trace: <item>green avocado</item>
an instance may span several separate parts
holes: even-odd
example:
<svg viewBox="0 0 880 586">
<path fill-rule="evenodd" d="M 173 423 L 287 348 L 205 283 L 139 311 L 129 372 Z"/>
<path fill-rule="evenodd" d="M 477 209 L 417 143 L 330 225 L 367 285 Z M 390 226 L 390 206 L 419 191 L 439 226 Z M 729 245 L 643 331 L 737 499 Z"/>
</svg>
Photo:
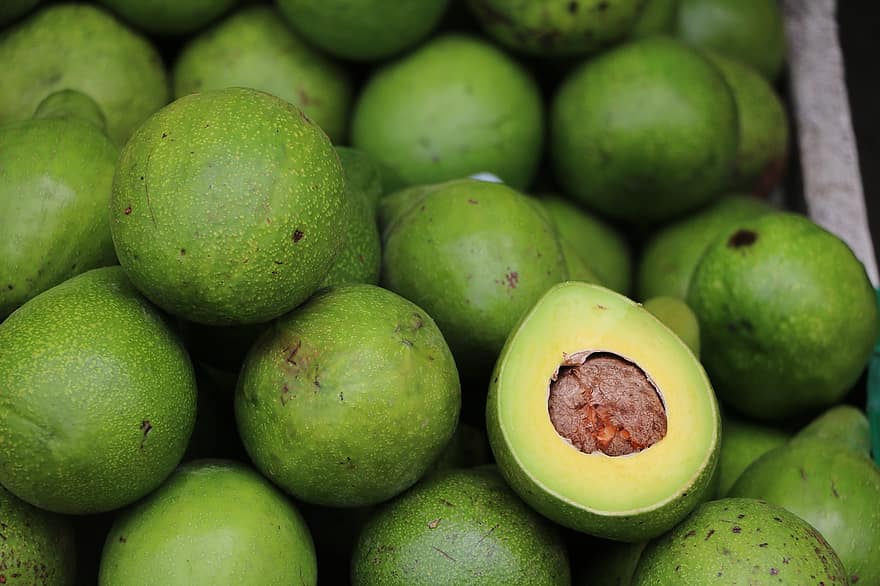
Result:
<svg viewBox="0 0 880 586">
<path fill-rule="evenodd" d="M 493 466 L 467 470 L 454 470 L 428 478 L 403 495 L 385 505 L 365 526 L 355 547 L 351 562 L 351 583 L 355 586 L 383 585 L 388 586 L 494 586 L 504 584 L 527 584 L 537 586 L 568 586 L 570 582 L 569 562 L 564 543 L 556 528 L 528 507 L 513 494 Z"/>
<path fill-rule="evenodd" d="M 722 418 L 722 438 L 718 469 L 719 473 L 717 492 L 718 499 L 729 496 L 730 489 L 745 469 L 753 462 L 766 453 L 786 443 L 791 438 L 790 434 L 779 429 L 730 415 L 725 414 Z"/>
<path fill-rule="evenodd" d="M 830 406 L 843 398 L 864 370 L 876 340 L 878 327 L 875 293 L 863 266 L 844 242 L 805 217 L 794 213 L 778 212 L 729 226 L 707 249 L 691 279 L 687 302 L 698 317 L 703 348 L 703 362 L 721 399 L 744 415 L 761 420 L 777 420 L 805 414 Z"/>
<path fill-rule="evenodd" d="M 184 96 L 161 110 L 138 129 L 120 155 L 111 198 L 111 231 L 119 261 L 137 287 L 163 309 L 188 320 L 211 325 L 259 323 L 273 319 L 303 303 L 322 283 L 343 245 L 346 217 L 343 170 L 326 134 L 293 105 L 267 93 L 243 88 L 230 88 Z"/>
<path fill-rule="evenodd" d="M 671 34 L 674 29 L 678 4 L 678 0 L 647 0 L 644 5 L 632 28 L 631 37 L 638 38 L 653 35 Z"/>
<path fill-rule="evenodd" d="M 194 371 L 183 345 L 161 315 L 131 284 L 119 266 L 93 269 L 52 288 L 31 299 L 0 324 L 0 432 L 4 455 L 0 462 L 0 483 L 20 498 L 43 509 L 70 514 L 94 513 L 117 509 L 139 499 L 159 485 L 175 468 L 187 447 L 196 414 L 196 387 Z"/>
<path fill-rule="evenodd" d="M 33 120 L 0 125 L 0 234 L 0 259 L 0 321 L 29 299 L 79 273 L 116 262 L 107 214 L 114 171 L 118 155 L 117 147 L 93 121 L 102 115 L 93 100 L 77 92 L 63 91 L 49 95 L 41 104 Z"/>
<path fill-rule="evenodd" d="M 689 347 L 697 358 L 700 354 L 700 345 L 699 326 L 696 316 L 683 300 L 673 297 L 654 297 L 644 302 L 643 306 L 647 310 L 673 331 Z"/>
<path fill-rule="evenodd" d="M 317 582 L 317 567 L 313 542 L 307 526 L 297 508 L 271 483 L 244 464 L 223 460 L 199 460 L 183 465 L 156 491 L 117 517 L 106 539 L 100 566 L 99 586 L 145 586 L 149 585 L 184 586 L 219 583 L 316 586 Z"/>
<path fill-rule="evenodd" d="M 674 584 L 714 585 L 747 584 L 751 586 L 803 586 L 808 584 L 843 585 L 850 583 L 843 565 L 833 549 L 818 531 L 796 515 L 780 507 L 760 500 L 745 498 L 728 498 L 704 503 L 671 531 L 649 543 L 643 552 L 630 586 L 662 586 Z"/>
<path fill-rule="evenodd" d="M 4 82 L 0 87 L 0 124 L 29 118 L 37 106 L 47 95 L 62 89 L 74 89 L 88 95 L 97 102 L 107 119 L 107 133 L 117 145 L 122 145 L 138 125 L 150 115 L 167 103 L 169 96 L 168 80 L 159 54 L 148 40 L 132 31 L 103 9 L 87 4 L 65 3 L 48 6 L 6 31 L 0 39 L 0 63 L 4 63 Z"/>
<path fill-rule="evenodd" d="M 662 37 L 649 37 L 616 47 L 586 62 L 569 74 L 557 91 L 551 107 L 551 161 L 565 192 L 586 206 L 612 218 L 635 224 L 648 224 L 666 221 L 713 201 L 729 183 L 736 159 L 738 144 L 738 125 L 736 105 L 732 93 L 720 72 L 703 56 L 679 41 Z"/>
<path fill-rule="evenodd" d="M 99 2 L 139 29 L 159 35 L 183 35 L 191 33 L 210 23 L 236 4 L 238 0 L 99 0 Z"/>
<path fill-rule="evenodd" d="M 639 300 L 663 296 L 686 298 L 693 271 L 708 246 L 728 226 L 744 220 L 755 218 L 773 211 L 774 207 L 763 200 L 743 195 L 727 195 L 707 207 L 675 222 L 667 224 L 654 233 L 644 246 L 637 269 L 638 294 Z"/>
<path fill-rule="evenodd" d="M 798 440 L 805 439 L 822 441 L 832 443 L 842 449 L 848 449 L 864 455 L 870 455 L 871 445 L 871 433 L 870 424 L 865 413 L 857 407 L 845 404 L 840 404 L 833 407 L 824 412 L 799 431 L 794 439 Z"/>
<path fill-rule="evenodd" d="M 599 50 L 624 38 L 629 34 L 646 0 L 468 0 L 468 5 L 488 35 L 511 49 L 525 53 L 547 56 L 581 55 Z"/>
<path fill-rule="evenodd" d="M 69 521 L 60 515 L 36 508 L 17 498 L 0 485 L 0 525 L 2 536 L 0 543 L 0 583 L 10 586 L 22 586 L 34 584 L 45 586 L 72 586 L 75 582 L 77 561 L 74 530 Z"/>
<path fill-rule="evenodd" d="M 174 94 L 177 98 L 194 92 L 221 89 L 234 86 L 246 87 L 267 92 L 291 103 L 300 109 L 325 131 L 332 140 L 339 141 L 345 137 L 352 90 L 348 74 L 342 66 L 302 41 L 285 25 L 276 9 L 270 6 L 259 5 L 245 8 L 220 22 L 189 41 L 177 57 L 172 74 Z"/>
<path fill-rule="evenodd" d="M 360 61 L 374 61 L 389 57 L 417 44 L 436 26 L 446 10 L 450 0 L 278 0 L 278 6 L 289 24 L 301 35 L 315 45 L 338 57 Z"/>
<path fill-rule="evenodd" d="M 491 172 L 515 188 L 525 189 L 535 173 L 540 158 L 543 134 L 543 106 L 538 86 L 526 70 L 502 51 L 483 39 L 459 34 L 448 34 L 429 41 L 407 55 L 380 68 L 368 79 L 355 106 L 352 121 L 351 144 L 376 158 L 382 165 L 389 192 L 407 186 L 462 178 L 478 172 Z"/>
<path fill-rule="evenodd" d="M 335 149 L 341 161 L 347 184 L 356 189 L 366 197 L 376 215 L 379 204 L 385 193 L 385 189 L 379 164 L 374 158 L 363 151 L 350 147 L 336 146 Z"/>
</svg>

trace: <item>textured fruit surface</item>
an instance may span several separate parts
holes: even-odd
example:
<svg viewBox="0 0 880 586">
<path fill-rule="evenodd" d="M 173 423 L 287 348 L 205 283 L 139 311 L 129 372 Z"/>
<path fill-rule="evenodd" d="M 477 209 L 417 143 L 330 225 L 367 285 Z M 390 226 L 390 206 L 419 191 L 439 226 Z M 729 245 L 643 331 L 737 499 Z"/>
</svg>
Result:
<svg viewBox="0 0 880 586">
<path fill-rule="evenodd" d="M 818 531 L 797 516 L 778 506 L 754 499 L 730 498 L 704 503 L 684 521 L 667 534 L 650 543 L 641 555 L 631 586 L 664 586 L 670 584 L 747 584 L 756 586 L 773 585 L 803 586 L 808 584 L 845 585 L 849 582 L 843 566 L 833 549 Z"/>
<path fill-rule="evenodd" d="M 535 509 L 560 524 L 600 537 L 633 542 L 647 540 L 670 529 L 708 496 L 720 445 L 720 424 L 717 404 L 704 370 L 684 343 L 640 305 L 607 289 L 583 283 L 569 282 L 552 287 L 529 311 L 509 337 L 491 379 L 487 409 L 487 426 L 492 449 L 501 471 L 514 490 Z M 662 402 L 666 428 L 664 436 L 643 449 L 622 456 L 595 451 L 587 454 L 561 433 L 549 410 L 548 391 L 553 399 L 552 381 L 559 380 L 563 360 L 584 352 L 617 356 L 641 369 Z M 601 442 L 610 429 L 615 439 L 625 439 L 637 428 L 621 424 L 626 408 L 612 411 L 608 423 L 584 422 L 583 430 L 597 432 Z M 587 404 L 610 393 L 606 381 L 621 380 L 608 375 L 593 384 Z M 575 415 L 590 412 L 577 401 Z M 607 418 L 600 408 L 597 419 Z"/>
<path fill-rule="evenodd" d="M 165 104 L 169 98 L 168 81 L 160 56 L 147 40 L 129 29 L 110 14 L 94 6 L 83 4 L 59 4 L 42 9 L 5 33 L 0 41 L 0 63 L 4 63 L 4 82 L 0 87 L 0 123 L 30 118 L 41 100 L 52 92 L 62 89 L 74 89 L 89 95 L 99 104 L 107 119 L 108 136 L 121 146 L 141 122 Z"/>
<path fill-rule="evenodd" d="M 137 287 L 159 306 L 188 320 L 215 325 L 266 322 L 301 304 L 321 284 L 344 242 L 344 180 L 340 163 L 326 134 L 292 105 L 266 93 L 240 87 L 188 95 L 168 105 L 142 125 L 122 151 L 115 176 L 111 204 L 111 230 L 119 261 Z"/>
<path fill-rule="evenodd" d="M 725 415 L 722 419 L 722 441 L 718 467 L 719 471 L 717 494 L 719 498 L 728 496 L 730 489 L 745 469 L 753 462 L 766 453 L 786 443 L 791 438 L 790 434 L 772 427 L 731 416 Z"/>
<path fill-rule="evenodd" d="M 844 242 L 803 216 L 782 211 L 731 226 L 712 243 L 694 271 L 687 300 L 699 319 L 703 350 L 703 362 L 721 399 L 749 417 L 767 420 L 789 417 L 818 410 L 839 401 L 850 389 L 865 368 L 877 336 L 877 311 L 874 291 L 861 264 Z"/>
<path fill-rule="evenodd" d="M 317 582 L 317 571 L 313 541 L 302 517 L 291 502 L 264 478 L 242 463 L 220 460 L 198 460 L 182 466 L 156 491 L 117 518 L 107 537 L 101 561 L 99 586 L 144 586 L 158 584 L 173 586 L 226 583 L 257 583 L 269 586 L 297 585 L 314 586 Z"/>
<path fill-rule="evenodd" d="M 5 456 L 0 460 L 0 483 L 23 500 L 47 510 L 76 514 L 102 512 L 127 505 L 155 488 L 175 468 L 184 452 L 193 428 L 196 409 L 195 377 L 185 349 L 158 312 L 135 290 L 119 267 L 107 267 L 85 272 L 31 299 L 0 325 L 0 449 Z"/>
<path fill-rule="evenodd" d="M 461 402 L 458 375 L 449 348 L 430 316 L 414 304 L 389 291 L 370 285 L 355 285 L 331 289 L 313 297 L 307 304 L 281 319 L 253 346 L 241 373 L 235 399 L 236 418 L 243 443 L 258 468 L 275 483 L 303 501 L 316 504 L 347 507 L 373 504 L 389 499 L 415 483 L 439 455 L 454 434 Z"/>
<path fill-rule="evenodd" d="M 357 189 L 366 196 L 371 205 L 374 212 L 378 210 L 379 203 L 385 192 L 381 171 L 378 163 L 373 157 L 362 151 L 351 147 L 336 146 L 335 149 L 341 161 L 347 184 Z"/>
<path fill-rule="evenodd" d="M 737 113 L 732 93 L 718 70 L 702 56 L 682 43 L 668 38 L 645 38 L 615 48 L 575 69 L 561 85 L 553 101 L 551 116 L 551 158 L 557 175 L 567 194 L 613 218 L 641 224 L 664 221 L 712 201 L 729 184 L 738 146 Z"/>
<path fill-rule="evenodd" d="M 220 16 L 237 2 L 237 0 L 187 0 L 183 2 L 176 0 L 98 0 L 104 5 L 138 28 L 161 35 L 179 35 L 193 32 Z"/>
<path fill-rule="evenodd" d="M 352 585 L 357 586 L 380 584 L 388 586 L 432 586 L 520 584 L 564 586 L 570 584 L 570 572 L 564 543 L 555 528 L 516 497 L 493 468 L 451 471 L 429 478 L 384 507 L 364 528 L 352 558 Z"/>
</svg>

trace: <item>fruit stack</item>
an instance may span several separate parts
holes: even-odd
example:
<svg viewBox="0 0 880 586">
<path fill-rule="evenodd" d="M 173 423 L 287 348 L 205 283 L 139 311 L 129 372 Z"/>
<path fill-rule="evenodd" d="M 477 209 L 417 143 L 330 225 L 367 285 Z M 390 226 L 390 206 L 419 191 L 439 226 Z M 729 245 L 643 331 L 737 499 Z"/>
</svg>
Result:
<svg viewBox="0 0 880 586">
<path fill-rule="evenodd" d="M 278 0 L 276 4 L 227 0 L 99 0 L 96 4 L 15 0 L 0 9 L 0 584 L 198 585 L 204 584 L 305 585 L 880 584 L 880 471 L 871 459 L 862 378 L 879 329 L 875 295 L 863 265 L 844 242 L 806 217 L 775 206 L 789 173 L 789 113 L 778 92 L 785 51 L 782 16 L 775 0 Z"/>
</svg>

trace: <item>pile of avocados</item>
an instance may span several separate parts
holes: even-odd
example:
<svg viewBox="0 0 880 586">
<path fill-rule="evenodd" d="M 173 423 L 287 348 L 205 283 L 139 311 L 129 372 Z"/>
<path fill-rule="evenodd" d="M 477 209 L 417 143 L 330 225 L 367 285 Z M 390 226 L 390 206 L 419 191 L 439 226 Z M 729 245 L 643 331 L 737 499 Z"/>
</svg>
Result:
<svg viewBox="0 0 880 586">
<path fill-rule="evenodd" d="M 880 477 L 864 407 L 865 369 L 878 337 L 877 297 L 861 263 L 842 240 L 793 210 L 793 143 L 784 88 L 786 38 L 777 0 L 62 0 L 0 2 L 0 584 L 354 586 L 826 585 L 880 585 Z"/>
</svg>

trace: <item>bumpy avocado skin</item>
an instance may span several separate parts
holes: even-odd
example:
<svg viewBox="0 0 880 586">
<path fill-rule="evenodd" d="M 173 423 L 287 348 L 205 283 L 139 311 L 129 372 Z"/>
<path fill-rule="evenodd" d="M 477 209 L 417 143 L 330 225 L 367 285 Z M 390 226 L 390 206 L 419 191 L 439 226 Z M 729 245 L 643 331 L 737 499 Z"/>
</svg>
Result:
<svg viewBox="0 0 880 586">
<path fill-rule="evenodd" d="M 388 586 L 450 586 L 463 584 L 493 586 L 500 584 L 570 585 L 570 567 L 564 544 L 555 527 L 530 509 L 512 493 L 492 466 L 469 470 L 454 470 L 428 478 L 408 492 L 386 505 L 364 528 L 352 557 L 352 585 L 357 586 L 380 584 Z"/>
<path fill-rule="evenodd" d="M 595 51 L 623 38 L 630 32 L 646 0 L 468 0 L 469 7 L 490 36 L 509 48 L 526 53 L 549 56 L 578 55 Z"/>
<path fill-rule="evenodd" d="M 722 419 L 722 439 L 718 470 L 719 477 L 716 495 L 719 499 L 729 495 L 730 489 L 745 469 L 764 454 L 786 443 L 791 438 L 790 434 L 772 427 L 764 425 L 730 415 L 725 415 Z"/>
<path fill-rule="evenodd" d="M 729 183 L 736 159 L 738 144 L 738 126 L 736 106 L 732 93 L 718 70 L 700 54 L 678 41 L 669 38 L 653 37 L 630 42 L 606 52 L 575 69 L 561 85 L 554 98 L 551 110 L 551 158 L 557 177 L 568 195 L 612 218 L 638 224 L 649 224 L 665 221 L 713 201 Z"/>
<path fill-rule="evenodd" d="M 0 485 L 0 525 L 3 537 L 0 547 L 0 577 L 6 586 L 22 586 L 36 584 L 47 586 L 69 586 L 74 584 L 76 573 L 76 551 L 73 527 L 66 518 L 34 507 L 16 497 Z"/>
<path fill-rule="evenodd" d="M 101 560 L 98 586 L 145 586 L 155 584 L 186 586 L 193 584 L 250 583 L 281 586 L 294 583 L 309 586 L 317 585 L 317 567 L 311 535 L 299 511 L 279 490 L 252 469 L 238 462 L 222 460 L 197 460 L 182 466 L 156 491 L 117 518 L 107 537 Z"/>
<path fill-rule="evenodd" d="M 181 35 L 191 33 L 206 25 L 220 16 L 239 1 L 237 0 L 187 0 L 182 2 L 177 0 L 98 0 L 104 5 L 138 28 L 158 35 Z"/>
<path fill-rule="evenodd" d="M 361 284 L 330 289 L 312 298 L 307 304 L 280 320 L 251 349 L 240 376 L 235 399 L 236 418 L 243 443 L 258 468 L 278 485 L 303 501 L 319 505 L 349 507 L 370 505 L 389 499 L 414 484 L 440 454 L 454 433 L 461 404 L 460 386 L 454 360 L 436 324 L 421 308 L 391 292 L 374 286 Z"/>
<path fill-rule="evenodd" d="M 567 277 L 565 261 L 553 226 L 535 207 L 530 198 L 503 185 L 467 179 L 448 183 L 440 189 L 427 194 L 400 217 L 387 234 L 383 254 L 382 283 L 425 309 L 437 322 L 452 350 L 460 367 L 490 365 L 501 349 L 507 336 L 519 319 L 546 290 Z"/>
<path fill-rule="evenodd" d="M 776 420 L 808 413 L 836 403 L 849 391 L 864 369 L 877 336 L 877 311 L 874 291 L 862 265 L 844 242 L 803 216 L 785 211 L 730 226 L 711 244 L 695 270 L 686 300 L 699 319 L 703 348 L 703 362 L 721 399 L 742 413 L 758 420 Z"/>
<path fill-rule="evenodd" d="M 693 271 L 708 246 L 726 227 L 737 222 L 758 217 L 775 210 L 770 204 L 753 197 L 742 195 L 728 195 L 708 207 L 673 223 L 668 224 L 655 233 L 643 248 L 637 271 L 638 297 L 643 300 L 654 297 L 667 296 L 685 299 Z"/>
<path fill-rule="evenodd" d="M 346 133 L 352 89 L 348 74 L 342 66 L 305 43 L 288 28 L 273 7 L 260 5 L 245 8 L 220 22 L 191 40 L 180 53 L 172 72 L 174 95 L 178 98 L 194 92 L 220 89 L 233 86 L 248 87 L 275 95 L 295 105 L 324 130 L 333 141 L 341 141 Z"/>
<path fill-rule="evenodd" d="M 373 61 L 388 57 L 416 44 L 432 30 L 446 11 L 449 0 L 279 0 L 278 6 L 290 25 L 305 38 L 333 55 L 357 61 Z"/>
<path fill-rule="evenodd" d="M 83 273 L 31 299 L 0 325 L 0 435 L 5 456 L 0 462 L 0 483 L 23 500 L 47 510 L 75 514 L 103 512 L 125 506 L 154 489 L 177 465 L 187 446 L 196 415 L 195 375 L 185 349 L 159 312 L 136 291 L 120 267 L 105 267 Z"/>
<path fill-rule="evenodd" d="M 748 584 L 756 586 L 775 585 L 801 586 L 807 584 L 849 584 L 844 567 L 832 548 L 819 532 L 797 516 L 778 506 L 754 499 L 730 498 L 704 503 L 673 530 L 649 543 L 642 555 L 633 577 L 632 586 L 658 586 L 672 584 Z"/>
<path fill-rule="evenodd" d="M 319 287 L 344 243 L 344 181 L 341 165 L 326 134 L 291 104 L 265 93 L 241 87 L 188 95 L 167 106 L 140 127 L 121 153 L 111 200 L 111 231 L 119 260 L 134 283 L 157 305 L 186 319 L 212 326 L 266 322 L 299 305 Z"/>
<path fill-rule="evenodd" d="M 791 442 L 767 453 L 750 465 L 742 474 L 731 489 L 729 495 L 739 497 L 760 498 L 789 510 L 820 531 L 834 549 L 844 566 L 852 584 L 880 584 L 880 560 L 877 556 L 880 544 L 880 471 L 867 454 L 858 453 L 824 439 L 795 438 Z"/>
<path fill-rule="evenodd" d="M 492 172 L 514 188 L 523 189 L 530 183 L 539 162 L 543 136 L 543 106 L 538 87 L 525 69 L 502 51 L 484 40 L 467 35 L 449 34 L 429 41 L 414 51 L 376 71 L 366 84 L 355 107 L 352 120 L 352 145 L 375 157 L 383 166 L 388 189 L 462 178 L 478 172 Z"/>
<path fill-rule="evenodd" d="M 97 267 L 112 264 L 116 261 L 107 214 L 113 176 L 118 155 L 118 149 L 103 132 L 85 120 L 74 118 L 57 118 L 49 112 L 42 113 L 50 118 L 33 119 L 0 127 L 0 235 L 0 259 L 0 320 L 29 299 L 74 275 Z"/>
<path fill-rule="evenodd" d="M 40 101 L 52 92 L 62 89 L 75 89 L 90 96 L 99 104 L 107 119 L 108 134 L 116 144 L 122 145 L 139 124 L 169 101 L 168 80 L 159 54 L 147 40 L 129 29 L 102 9 L 87 4 L 60 4 L 44 8 L 15 26 L 0 38 L 0 63 L 8 64 L 4 71 L 4 83 L 0 87 L 0 123 L 27 119 L 32 115 Z"/>
</svg>

